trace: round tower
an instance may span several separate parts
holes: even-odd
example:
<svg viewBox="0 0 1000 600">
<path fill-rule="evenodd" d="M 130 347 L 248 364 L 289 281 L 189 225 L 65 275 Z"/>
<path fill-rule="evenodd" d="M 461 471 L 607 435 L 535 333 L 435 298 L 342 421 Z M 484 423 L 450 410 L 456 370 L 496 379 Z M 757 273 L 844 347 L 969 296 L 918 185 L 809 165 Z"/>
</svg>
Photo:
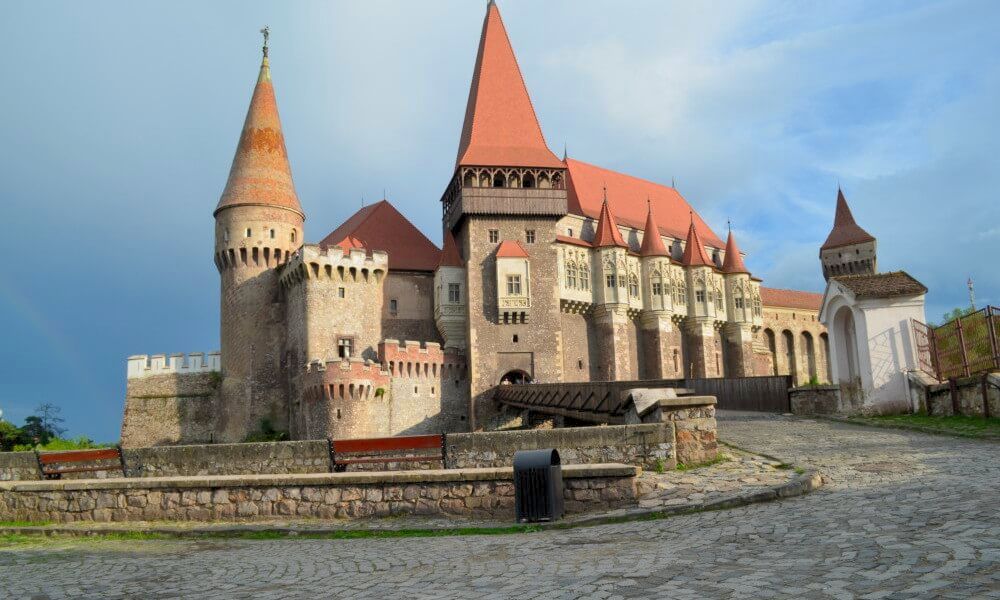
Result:
<svg viewBox="0 0 1000 600">
<path fill-rule="evenodd" d="M 226 186 L 215 211 L 215 261 L 221 276 L 221 341 L 223 380 L 217 422 L 217 441 L 241 441 L 248 433 L 259 429 L 264 418 L 277 430 L 287 429 L 287 379 L 283 363 L 286 330 L 284 305 L 278 280 L 278 270 L 302 244 L 304 216 L 294 188 L 271 79 L 265 27 L 264 56 Z"/>
</svg>

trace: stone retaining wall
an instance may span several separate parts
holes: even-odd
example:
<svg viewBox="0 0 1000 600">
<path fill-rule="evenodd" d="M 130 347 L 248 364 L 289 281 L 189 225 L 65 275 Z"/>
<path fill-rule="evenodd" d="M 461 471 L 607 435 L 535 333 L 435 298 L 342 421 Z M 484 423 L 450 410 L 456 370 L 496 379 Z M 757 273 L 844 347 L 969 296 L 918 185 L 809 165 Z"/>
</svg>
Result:
<svg viewBox="0 0 1000 600">
<path fill-rule="evenodd" d="M 791 409 L 792 413 L 798 415 L 831 415 L 844 413 L 841 401 L 840 387 L 833 385 L 819 385 L 817 386 L 808 386 L 789 389 Z"/>
<path fill-rule="evenodd" d="M 40 479 L 39 473 L 39 469 L 36 456 L 34 452 L 0 452 L 0 481 L 36 480 Z"/>
<path fill-rule="evenodd" d="M 259 520 L 285 517 L 350 518 L 415 514 L 479 516 L 507 520 L 514 519 L 514 493 L 511 468 L 490 468 L 374 473 L 321 473 L 317 474 L 113 479 L 81 481 L 0 482 L 0 520 L 56 521 L 61 522 L 87 521 L 214 520 Z M 571 513 L 635 506 L 637 502 L 636 478 L 640 470 L 628 465 L 606 464 L 598 465 L 571 465 L 563 468 L 565 509 Z"/>
<path fill-rule="evenodd" d="M 558 449 L 563 464 L 577 464 L 618 462 L 641 466 L 648 469 L 662 468 L 671 469 L 676 466 L 674 434 L 671 424 L 657 423 L 652 424 L 566 428 L 451 434 L 447 435 L 447 467 L 452 468 L 493 467 L 511 466 L 515 451 L 551 448 Z"/>
<path fill-rule="evenodd" d="M 983 416 L 987 414 L 993 417 L 1000 417 L 1000 386 L 1000 372 L 988 375 L 986 390 L 986 402 L 988 402 L 988 412 L 984 412 L 983 376 L 976 376 L 956 380 L 957 392 L 957 408 L 959 414 L 969 416 Z M 928 386 L 925 391 L 924 403 L 928 413 L 935 416 L 947 416 L 954 415 L 956 407 L 953 399 L 950 385 L 946 383 Z"/>
<path fill-rule="evenodd" d="M 215 475 L 284 474 L 328 472 L 330 468 L 329 446 L 325 440 L 299 441 L 151 447 L 125 450 L 125 457 L 130 477 L 198 476 Z"/>
</svg>

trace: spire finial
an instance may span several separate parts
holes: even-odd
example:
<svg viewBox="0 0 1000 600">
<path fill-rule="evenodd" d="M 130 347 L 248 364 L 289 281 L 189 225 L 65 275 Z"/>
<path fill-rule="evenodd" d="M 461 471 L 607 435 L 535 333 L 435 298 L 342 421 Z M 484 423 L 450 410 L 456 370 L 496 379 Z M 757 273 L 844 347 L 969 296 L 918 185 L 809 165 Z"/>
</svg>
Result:
<svg viewBox="0 0 1000 600">
<path fill-rule="evenodd" d="M 671 178 L 671 187 L 675 189 L 676 189 L 675 179 L 673 175 Z"/>
<path fill-rule="evenodd" d="M 606 182 L 605 182 L 602 187 L 603 193 L 603 202 L 607 204 L 607 193 Z"/>
<path fill-rule="evenodd" d="M 729 232 L 731 233 L 732 230 L 731 219 L 727 219 L 727 227 Z"/>
<path fill-rule="evenodd" d="M 268 58 L 268 52 L 269 30 L 269 26 L 265 25 L 260 31 L 263 36 L 263 45 L 262 49 L 264 58 Z"/>
<path fill-rule="evenodd" d="M 567 144 L 564 140 L 564 145 L 563 162 L 567 161 L 568 153 L 567 147 L 568 148 Z"/>
</svg>

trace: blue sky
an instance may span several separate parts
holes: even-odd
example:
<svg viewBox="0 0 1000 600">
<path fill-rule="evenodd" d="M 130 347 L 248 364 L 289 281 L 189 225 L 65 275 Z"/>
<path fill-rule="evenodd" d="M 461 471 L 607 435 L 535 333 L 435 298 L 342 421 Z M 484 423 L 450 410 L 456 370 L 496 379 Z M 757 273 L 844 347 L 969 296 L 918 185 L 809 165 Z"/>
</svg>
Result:
<svg viewBox="0 0 1000 600">
<path fill-rule="evenodd" d="M 17 424 L 41 401 L 61 405 L 71 434 L 113 441 L 119 434 L 127 355 L 218 349 L 218 277 L 212 262 L 212 212 L 226 179 L 259 63 L 260 27 L 271 25 L 272 70 L 296 185 L 307 216 L 306 238 L 317 241 L 360 206 L 387 191 L 390 199 L 432 239 L 440 244 L 439 197 L 452 172 L 485 1 L 425 2 L 18 2 L 5 3 L 0 87 L 0 192 L 6 233 L 0 237 L 0 408 Z M 844 2 L 752 1 L 698 2 L 500 1 L 500 6 L 550 147 L 586 161 L 676 186 L 720 234 L 731 217 L 751 269 L 771 286 L 822 290 L 817 250 L 831 227 L 838 180 L 860 224 L 879 238 L 880 267 L 905 269 L 929 286 L 928 318 L 967 303 L 965 279 L 974 276 L 980 303 L 1000 304 L 1000 276 L 995 262 L 1000 246 L 1000 35 L 1000 4 L 991 0 Z"/>
</svg>

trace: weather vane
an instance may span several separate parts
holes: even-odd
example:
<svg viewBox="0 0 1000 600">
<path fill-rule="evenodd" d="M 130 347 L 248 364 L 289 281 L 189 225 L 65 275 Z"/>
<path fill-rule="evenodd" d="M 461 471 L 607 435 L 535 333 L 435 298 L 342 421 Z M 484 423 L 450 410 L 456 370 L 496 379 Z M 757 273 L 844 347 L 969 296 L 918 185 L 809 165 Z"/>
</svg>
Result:
<svg viewBox="0 0 1000 600">
<path fill-rule="evenodd" d="M 263 47 L 263 56 L 266 57 L 268 56 L 269 27 L 265 25 L 260 31 L 263 36 L 264 40 Z"/>
</svg>

